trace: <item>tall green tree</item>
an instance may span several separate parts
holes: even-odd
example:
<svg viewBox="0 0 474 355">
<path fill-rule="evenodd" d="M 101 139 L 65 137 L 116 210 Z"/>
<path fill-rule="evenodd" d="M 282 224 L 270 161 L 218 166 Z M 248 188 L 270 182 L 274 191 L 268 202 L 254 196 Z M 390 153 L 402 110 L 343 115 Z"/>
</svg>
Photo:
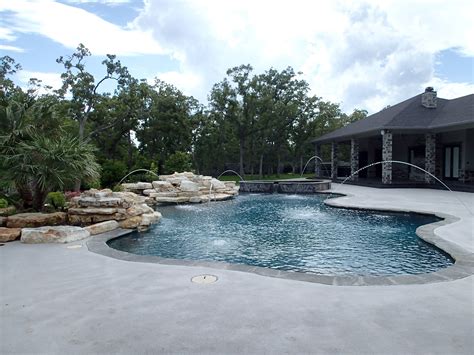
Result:
<svg viewBox="0 0 474 355">
<path fill-rule="evenodd" d="M 108 80 L 115 80 L 119 86 L 124 86 L 130 78 L 127 68 L 122 65 L 115 55 L 108 54 L 106 59 L 102 63 L 106 69 L 106 73 L 97 81 L 91 73 L 86 70 L 85 63 L 85 59 L 92 54 L 83 44 L 79 44 L 75 52 L 70 56 L 65 57 L 61 56 L 56 61 L 64 66 L 65 72 L 61 74 L 64 86 L 57 92 L 64 97 L 69 91 L 72 97 L 68 100 L 69 112 L 72 118 L 78 122 L 78 137 L 81 142 L 84 139 L 85 131 L 88 120 L 100 99 L 104 94 L 99 93 L 99 89 L 104 82 Z"/>
<path fill-rule="evenodd" d="M 140 118 L 136 136 L 139 142 L 139 148 L 141 152 L 145 154 L 153 161 L 157 161 L 159 172 L 163 171 L 165 161 L 174 153 L 180 151 L 180 152 L 191 153 L 192 149 L 193 133 L 197 125 L 197 119 L 202 109 L 196 99 L 185 95 L 175 87 L 160 80 L 156 79 L 149 94 L 146 115 Z"/>
</svg>

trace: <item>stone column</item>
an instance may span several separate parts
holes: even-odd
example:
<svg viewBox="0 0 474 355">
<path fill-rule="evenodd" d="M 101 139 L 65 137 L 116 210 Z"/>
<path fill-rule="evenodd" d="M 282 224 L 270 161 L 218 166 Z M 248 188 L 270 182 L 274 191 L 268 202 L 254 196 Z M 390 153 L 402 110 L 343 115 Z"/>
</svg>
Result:
<svg viewBox="0 0 474 355">
<path fill-rule="evenodd" d="M 382 137 L 382 161 L 392 160 L 392 132 L 388 130 L 383 130 Z M 382 184 L 392 184 L 392 163 L 382 163 Z"/>
<path fill-rule="evenodd" d="M 317 177 L 321 177 L 321 161 L 319 160 L 321 156 L 321 146 L 320 144 L 316 144 L 315 147 L 315 157 L 316 155 L 315 162 L 315 174 Z"/>
<path fill-rule="evenodd" d="M 425 136 L 425 170 L 434 175 L 436 167 L 436 134 L 432 133 L 426 133 Z M 425 181 L 428 183 L 435 183 L 435 179 L 430 176 L 429 174 L 425 174 Z"/>
<path fill-rule="evenodd" d="M 359 145 L 358 140 L 354 139 L 351 139 L 351 162 L 350 160 L 351 168 L 351 174 L 353 174 L 351 178 L 351 180 L 356 181 L 358 180 L 358 172 L 356 175 L 355 173 L 359 168 Z"/>
<path fill-rule="evenodd" d="M 338 146 L 337 142 L 332 142 L 331 147 L 331 178 L 334 180 L 338 179 L 337 178 L 338 158 Z"/>
</svg>

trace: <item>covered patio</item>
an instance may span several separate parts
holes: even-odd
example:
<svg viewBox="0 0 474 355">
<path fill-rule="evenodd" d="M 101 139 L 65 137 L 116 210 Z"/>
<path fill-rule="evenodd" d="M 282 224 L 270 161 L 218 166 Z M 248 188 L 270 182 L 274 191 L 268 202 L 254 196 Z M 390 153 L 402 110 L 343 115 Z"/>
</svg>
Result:
<svg viewBox="0 0 474 355">
<path fill-rule="evenodd" d="M 316 156 L 321 156 L 321 145 L 330 144 L 330 169 L 323 169 L 321 162 L 316 162 L 316 175 L 320 177 L 327 175 L 334 181 L 350 176 L 350 182 L 364 185 L 389 187 L 394 185 L 398 187 L 421 186 L 435 186 L 437 177 L 449 186 L 467 191 L 474 191 L 474 95 L 470 95 L 453 100 L 436 99 L 436 93 L 428 87 L 424 94 L 415 97 L 330 133 L 314 140 Z M 345 145 L 349 155 L 345 161 L 341 161 L 340 150 Z M 398 161 L 403 163 L 382 162 L 384 161 Z M 359 171 L 358 170 L 372 164 L 373 165 Z"/>
</svg>

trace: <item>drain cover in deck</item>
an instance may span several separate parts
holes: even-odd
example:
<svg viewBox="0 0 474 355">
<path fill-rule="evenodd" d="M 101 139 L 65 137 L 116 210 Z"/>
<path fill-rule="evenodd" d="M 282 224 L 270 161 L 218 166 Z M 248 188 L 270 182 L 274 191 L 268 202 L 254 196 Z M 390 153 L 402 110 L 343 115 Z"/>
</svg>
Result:
<svg viewBox="0 0 474 355">
<path fill-rule="evenodd" d="M 191 278 L 191 281 L 195 283 L 202 284 L 208 284 L 216 282 L 218 278 L 216 277 L 218 276 L 208 274 L 204 274 L 202 275 L 198 275 Z"/>
<path fill-rule="evenodd" d="M 65 247 L 69 249 L 75 249 L 80 248 L 83 246 L 81 245 L 72 245 Z"/>
</svg>

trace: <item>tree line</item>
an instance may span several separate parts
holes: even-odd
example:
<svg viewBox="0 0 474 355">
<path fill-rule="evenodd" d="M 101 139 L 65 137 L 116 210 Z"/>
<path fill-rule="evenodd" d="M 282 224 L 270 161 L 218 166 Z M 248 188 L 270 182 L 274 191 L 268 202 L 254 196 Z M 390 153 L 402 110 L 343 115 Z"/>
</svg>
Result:
<svg viewBox="0 0 474 355">
<path fill-rule="evenodd" d="M 349 115 L 342 112 L 339 104 L 330 102 L 311 94 L 309 84 L 290 67 L 282 70 L 271 68 L 262 73 L 255 73 L 251 65 L 243 65 L 229 69 L 223 79 L 212 87 L 205 105 L 172 85 L 155 78 L 153 83 L 134 77 L 115 55 L 107 55 L 102 62 L 103 74 L 95 78 L 87 69 L 86 62 L 91 53 L 81 43 L 73 54 L 56 59 L 63 68 L 61 88 L 55 90 L 35 78 L 31 78 L 26 89 L 15 84 L 12 78 L 22 68 L 13 58 L 6 56 L 0 58 L 0 186 L 4 190 L 12 186 L 31 204 L 41 204 L 47 191 L 87 188 L 92 186 L 112 187 L 128 172 L 135 169 L 147 169 L 160 174 L 183 170 L 193 170 L 198 173 L 216 175 L 227 169 L 237 170 L 241 174 L 280 174 L 287 171 L 300 172 L 306 160 L 314 154 L 311 139 L 367 116 L 367 111 L 355 110 Z M 111 84 L 113 92 L 105 91 Z"/>
</svg>

